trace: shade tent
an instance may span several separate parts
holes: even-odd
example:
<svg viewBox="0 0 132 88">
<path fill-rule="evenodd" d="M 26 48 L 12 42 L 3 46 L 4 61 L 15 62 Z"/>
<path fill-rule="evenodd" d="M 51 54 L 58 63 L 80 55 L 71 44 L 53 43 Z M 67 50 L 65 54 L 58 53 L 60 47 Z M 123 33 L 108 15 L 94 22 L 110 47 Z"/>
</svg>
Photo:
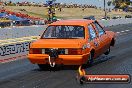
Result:
<svg viewBox="0 0 132 88">
<path fill-rule="evenodd" d="M 5 10 L 4 9 L 0 9 L 0 12 L 5 12 Z"/>
<path fill-rule="evenodd" d="M 8 17 L 10 20 L 17 21 L 21 20 L 22 19 L 14 15 L 9 15 Z"/>
<path fill-rule="evenodd" d="M 18 17 L 15 15 L 10 15 L 7 17 L 11 20 L 16 21 L 30 21 L 30 19 L 29 19 Z"/>
<path fill-rule="evenodd" d="M 15 12 L 7 11 L 6 11 L 8 14 L 15 15 Z"/>
<path fill-rule="evenodd" d="M 15 14 L 16 16 L 24 18 L 26 17 L 26 18 L 30 16 L 28 14 L 16 13 Z"/>
<path fill-rule="evenodd" d="M 0 18 L 4 18 L 8 16 L 7 13 L 0 13 Z"/>
<path fill-rule="evenodd" d="M 20 12 L 14 12 L 6 10 L 0 10 L 1 14 L 0 12 L 0 18 L 6 18 L 10 20 L 12 20 L 14 26 L 15 25 L 26 25 L 35 24 L 35 25 L 44 23 L 43 20 L 43 19 L 38 18 L 27 15 L 29 14 L 24 14 Z"/>
<path fill-rule="evenodd" d="M 15 25 L 30 25 L 30 21 L 29 23 L 30 19 L 29 19 L 18 17 L 15 15 L 11 15 L 7 17 L 10 18 L 8 19 L 15 21 Z"/>
</svg>

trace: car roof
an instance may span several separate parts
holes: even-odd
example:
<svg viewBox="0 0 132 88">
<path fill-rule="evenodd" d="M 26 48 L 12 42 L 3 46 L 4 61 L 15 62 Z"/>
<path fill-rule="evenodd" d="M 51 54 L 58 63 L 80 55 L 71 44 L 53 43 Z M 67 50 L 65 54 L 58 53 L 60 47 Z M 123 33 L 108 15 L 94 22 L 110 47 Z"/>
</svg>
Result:
<svg viewBox="0 0 132 88">
<path fill-rule="evenodd" d="M 93 22 L 94 22 L 94 20 L 80 19 L 72 19 L 68 20 L 62 20 L 54 22 L 48 25 L 73 25 L 84 26 Z"/>
</svg>

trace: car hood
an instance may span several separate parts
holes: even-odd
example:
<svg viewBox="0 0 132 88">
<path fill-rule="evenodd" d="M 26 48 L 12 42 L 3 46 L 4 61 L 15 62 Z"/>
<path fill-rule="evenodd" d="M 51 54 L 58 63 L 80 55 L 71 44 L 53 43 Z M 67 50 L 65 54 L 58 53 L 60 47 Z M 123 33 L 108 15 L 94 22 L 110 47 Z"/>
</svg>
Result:
<svg viewBox="0 0 132 88">
<path fill-rule="evenodd" d="M 84 43 L 84 39 L 40 39 L 34 42 L 30 45 L 30 48 L 82 48 L 82 47 Z"/>
</svg>

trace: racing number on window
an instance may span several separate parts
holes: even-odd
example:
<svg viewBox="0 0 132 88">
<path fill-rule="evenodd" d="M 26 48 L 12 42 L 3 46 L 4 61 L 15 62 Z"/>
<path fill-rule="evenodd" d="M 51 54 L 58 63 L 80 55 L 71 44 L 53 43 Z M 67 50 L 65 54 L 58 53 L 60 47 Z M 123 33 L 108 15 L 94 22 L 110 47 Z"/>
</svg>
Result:
<svg viewBox="0 0 132 88">
<path fill-rule="evenodd" d="M 92 39 L 96 38 L 96 33 L 92 26 L 93 25 L 89 25 L 88 27 L 90 38 L 90 40 L 94 40 Z"/>
<path fill-rule="evenodd" d="M 105 33 L 102 27 L 97 23 L 95 23 L 95 25 L 99 34 L 99 36 L 104 35 L 102 34 L 106 34 Z"/>
</svg>

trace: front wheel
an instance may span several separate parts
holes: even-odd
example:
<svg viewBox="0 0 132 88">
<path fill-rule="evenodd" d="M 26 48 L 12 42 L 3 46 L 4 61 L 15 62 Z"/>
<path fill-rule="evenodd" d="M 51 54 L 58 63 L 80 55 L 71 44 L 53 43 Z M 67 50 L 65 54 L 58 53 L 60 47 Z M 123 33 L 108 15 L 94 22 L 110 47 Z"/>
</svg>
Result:
<svg viewBox="0 0 132 88">
<path fill-rule="evenodd" d="M 110 46 L 104 54 L 107 55 L 109 54 L 111 49 L 110 50 Z"/>
</svg>

